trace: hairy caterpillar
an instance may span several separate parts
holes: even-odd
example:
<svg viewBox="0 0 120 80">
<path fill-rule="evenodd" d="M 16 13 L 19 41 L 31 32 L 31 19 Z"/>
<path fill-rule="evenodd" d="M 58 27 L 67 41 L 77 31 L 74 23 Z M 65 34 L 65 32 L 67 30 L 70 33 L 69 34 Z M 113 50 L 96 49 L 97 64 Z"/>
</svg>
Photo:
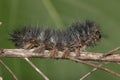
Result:
<svg viewBox="0 0 120 80">
<path fill-rule="evenodd" d="M 48 28 L 38 27 L 25 27 L 21 29 L 17 30 L 14 31 L 11 35 L 11 39 L 15 44 L 16 46 L 21 48 L 30 49 L 35 47 L 39 47 L 44 45 L 44 49 L 51 50 L 56 49 L 60 51 L 68 50 L 71 51 L 77 51 L 77 52 L 81 51 L 85 48 L 90 46 L 94 46 L 100 39 L 101 37 L 101 33 L 99 29 L 98 29 L 96 24 L 94 22 L 87 20 L 84 22 L 78 22 L 74 23 L 66 29 L 64 30 L 57 30 Z"/>
</svg>

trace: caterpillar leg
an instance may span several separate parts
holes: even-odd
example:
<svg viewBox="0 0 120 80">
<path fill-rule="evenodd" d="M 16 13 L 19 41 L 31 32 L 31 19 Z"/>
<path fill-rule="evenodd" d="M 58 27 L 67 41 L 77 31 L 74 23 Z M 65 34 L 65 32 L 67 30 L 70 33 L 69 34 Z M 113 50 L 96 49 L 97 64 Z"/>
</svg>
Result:
<svg viewBox="0 0 120 80">
<path fill-rule="evenodd" d="M 79 49 L 81 48 L 77 47 L 75 49 L 76 57 L 79 57 L 80 55 L 81 50 Z"/>
<path fill-rule="evenodd" d="M 70 51 L 67 49 L 66 48 L 63 52 L 62 58 L 67 58 L 65 57 L 69 56 Z"/>
<path fill-rule="evenodd" d="M 85 51 L 86 47 L 86 45 L 81 46 L 83 47 L 79 46 L 75 48 L 76 57 L 79 57 L 80 56 L 82 51 Z"/>
<path fill-rule="evenodd" d="M 25 49 L 31 49 L 37 46 L 39 46 L 39 42 L 38 44 L 37 41 L 33 39 L 31 40 L 25 44 L 26 45 L 22 47 Z"/>
<path fill-rule="evenodd" d="M 23 48 L 25 49 L 29 49 L 33 48 L 34 44 L 31 43 L 27 43 Z"/>
<path fill-rule="evenodd" d="M 45 46 L 46 45 L 42 44 L 36 48 L 33 52 L 38 53 L 44 53 L 45 47 Z"/>
<path fill-rule="evenodd" d="M 55 47 L 54 49 L 50 51 L 50 57 L 52 57 L 57 56 L 58 52 L 58 51 Z"/>
</svg>

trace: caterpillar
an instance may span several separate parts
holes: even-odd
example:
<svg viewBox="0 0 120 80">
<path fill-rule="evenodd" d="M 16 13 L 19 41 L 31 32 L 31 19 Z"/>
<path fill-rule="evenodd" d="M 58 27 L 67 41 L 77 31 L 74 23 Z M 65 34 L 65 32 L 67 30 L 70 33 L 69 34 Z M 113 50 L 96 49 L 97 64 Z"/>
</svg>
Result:
<svg viewBox="0 0 120 80">
<path fill-rule="evenodd" d="M 69 51 L 76 51 L 78 53 L 83 50 L 87 48 L 87 47 L 94 46 L 98 43 L 97 42 L 101 39 L 101 32 L 95 22 L 87 20 L 83 22 L 76 22 L 70 25 L 67 29 L 63 30 L 57 30 L 48 28 L 40 27 L 25 27 L 21 29 L 16 29 L 13 33 L 9 34 L 11 35 L 11 39 L 10 40 L 16 44 L 14 45 L 20 48 L 29 49 L 31 49 L 37 47 L 43 47 L 44 45 L 44 49 L 51 50 L 56 49 L 60 51 L 68 50 Z"/>
</svg>

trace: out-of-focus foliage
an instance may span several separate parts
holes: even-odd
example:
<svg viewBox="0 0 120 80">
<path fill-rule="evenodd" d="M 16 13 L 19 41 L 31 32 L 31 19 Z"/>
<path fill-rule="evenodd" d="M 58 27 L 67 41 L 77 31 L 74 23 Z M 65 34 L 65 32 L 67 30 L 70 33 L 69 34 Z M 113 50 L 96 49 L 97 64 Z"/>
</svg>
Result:
<svg viewBox="0 0 120 80">
<path fill-rule="evenodd" d="M 0 22 L 2 22 L 2 24 L 0 27 L 0 48 L 15 48 L 13 44 L 8 39 L 10 38 L 9 34 L 16 28 L 21 27 L 33 25 L 31 26 L 48 26 L 52 28 L 64 28 L 68 26 L 72 23 L 78 20 L 79 20 L 83 21 L 87 19 L 95 21 L 100 27 L 102 31 L 103 37 L 100 43 L 96 47 L 88 49 L 88 51 L 99 52 L 105 52 L 114 48 L 120 46 L 120 17 L 120 12 L 119 8 L 120 6 L 120 1 L 118 0 L 0 0 Z M 93 68 L 87 66 L 70 61 L 62 60 L 41 59 L 32 59 L 32 60 L 50 79 L 51 80 L 79 80 L 79 78 Z M 20 80 L 43 80 L 43 78 L 33 69 L 31 67 L 28 63 L 21 59 L 13 59 L 3 58 L 4 62 L 12 69 L 19 79 Z M 87 78 L 84 80 L 118 80 L 120 79 L 116 77 L 103 71 L 98 70 L 92 74 Z M 0 76 L 1 76 L 6 80 L 12 80 L 12 78 L 8 72 L 0 65 Z M 120 66 L 115 64 L 110 64 L 105 66 L 116 71 L 120 71 Z"/>
</svg>

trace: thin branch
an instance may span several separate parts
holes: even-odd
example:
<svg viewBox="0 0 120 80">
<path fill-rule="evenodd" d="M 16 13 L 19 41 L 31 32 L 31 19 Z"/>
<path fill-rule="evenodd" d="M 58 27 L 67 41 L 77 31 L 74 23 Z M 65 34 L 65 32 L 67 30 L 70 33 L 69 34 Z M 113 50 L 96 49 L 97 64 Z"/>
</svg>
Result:
<svg viewBox="0 0 120 80">
<path fill-rule="evenodd" d="M 11 75 L 14 79 L 15 80 L 19 80 L 17 78 L 10 68 L 1 60 L 0 61 L 0 65 L 1 63 L 4 67 Z"/>
<path fill-rule="evenodd" d="M 27 58 L 23 58 L 36 70 L 45 80 L 49 80 L 49 78 L 39 69 Z"/>
<path fill-rule="evenodd" d="M 70 57 L 69 59 L 73 61 L 79 62 L 80 63 L 85 64 L 92 67 L 97 68 L 101 70 L 105 71 L 115 76 L 120 77 L 120 74 L 111 70 L 107 69 L 108 68 L 101 67 L 97 65 L 90 63 L 80 60 L 73 58 Z"/>
<path fill-rule="evenodd" d="M 119 47 L 117 48 L 116 48 L 103 55 L 103 57 L 105 57 L 113 54 L 117 51 L 120 50 L 120 47 Z"/>
<path fill-rule="evenodd" d="M 86 74 L 79 79 L 82 80 L 83 80 L 87 77 L 98 69 L 99 68 L 94 68 L 91 70 Z M 103 64 L 98 65 L 101 66 Z"/>
<path fill-rule="evenodd" d="M 3 79 L 0 75 L 0 80 L 4 80 Z"/>
<path fill-rule="evenodd" d="M 116 48 L 104 54 L 103 54 L 102 58 L 105 57 L 109 56 L 116 52 L 116 51 L 120 50 L 120 47 L 119 47 L 117 48 Z M 82 80 L 83 80 L 87 77 L 92 73 L 96 71 L 98 68 L 94 68 L 86 74 L 79 79 Z M 98 65 L 101 66 L 102 66 L 102 64 Z M 119 62 L 118 64 L 120 64 Z"/>
<path fill-rule="evenodd" d="M 15 58 L 13 57 L 28 58 L 30 57 L 37 58 L 47 58 L 62 59 L 66 59 L 70 60 L 84 64 L 85 64 L 92 67 L 105 71 L 118 77 L 120 77 L 120 74 L 106 68 L 104 68 L 94 64 L 86 62 L 84 61 L 95 61 L 100 62 L 98 61 L 105 62 L 109 62 L 120 63 L 120 54 L 116 54 L 112 53 L 114 55 L 110 55 L 106 57 L 103 57 L 104 54 L 106 54 L 106 53 L 102 53 L 86 52 L 81 52 L 80 56 L 76 56 L 76 53 L 74 52 L 70 52 L 68 56 L 67 57 L 63 57 L 61 56 L 65 53 L 60 51 L 59 51 L 56 53 L 58 54 L 52 57 L 50 55 L 52 51 L 45 50 L 44 52 L 40 53 L 35 53 L 34 51 L 35 49 L 26 50 L 24 49 L 1 49 L 0 52 L 0 57 L 9 57 L 13 58 L 11 57 Z M 27 60 L 29 59 L 25 59 Z"/>
<path fill-rule="evenodd" d="M 1 27 L 2 23 L 0 20 L 0 25 Z"/>
<path fill-rule="evenodd" d="M 18 57 L 23 58 L 27 57 L 27 58 L 31 57 L 36 58 L 51 58 L 50 56 L 51 52 L 51 51 L 46 50 L 42 53 L 38 53 L 32 52 L 36 49 L 27 50 L 23 49 L 3 49 L 5 50 L 1 49 L 0 52 L 0 57 L 12 57 L 12 58 L 16 57 L 14 58 Z M 105 57 L 101 57 L 106 53 L 101 53 L 87 52 L 81 52 L 81 55 L 77 57 L 76 57 L 76 53 L 74 52 L 70 52 L 69 55 L 69 57 L 74 57 L 77 59 L 85 61 L 90 61 L 105 62 L 110 62 L 119 63 L 120 61 L 120 54 L 115 54 Z M 52 57 L 52 58 L 59 59 L 67 59 L 67 56 L 66 58 L 62 58 L 62 56 L 64 53 L 60 51 L 58 51 L 56 56 Z"/>
</svg>

